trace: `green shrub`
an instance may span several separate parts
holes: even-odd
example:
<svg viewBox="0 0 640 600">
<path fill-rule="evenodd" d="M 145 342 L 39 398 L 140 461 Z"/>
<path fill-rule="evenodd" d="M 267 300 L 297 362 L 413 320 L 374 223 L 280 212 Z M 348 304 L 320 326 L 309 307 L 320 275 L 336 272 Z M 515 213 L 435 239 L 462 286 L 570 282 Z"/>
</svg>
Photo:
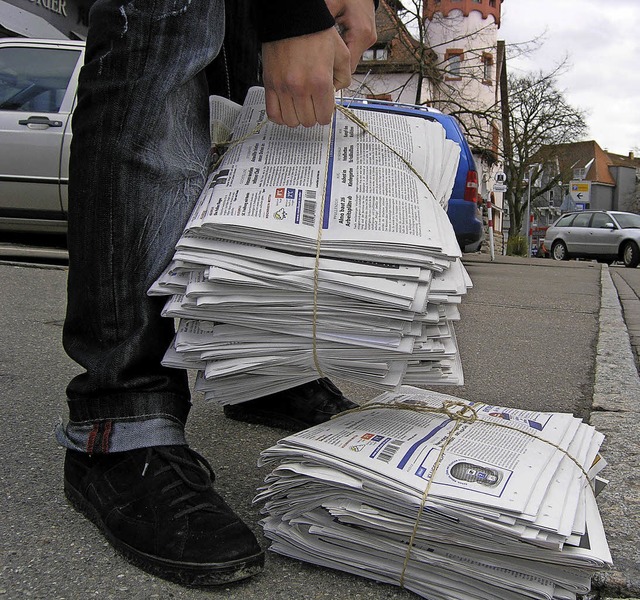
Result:
<svg viewBox="0 0 640 600">
<path fill-rule="evenodd" d="M 507 254 L 513 256 L 519 256 L 526 257 L 528 253 L 527 242 L 526 236 L 518 235 L 508 237 L 507 246 Z"/>
</svg>

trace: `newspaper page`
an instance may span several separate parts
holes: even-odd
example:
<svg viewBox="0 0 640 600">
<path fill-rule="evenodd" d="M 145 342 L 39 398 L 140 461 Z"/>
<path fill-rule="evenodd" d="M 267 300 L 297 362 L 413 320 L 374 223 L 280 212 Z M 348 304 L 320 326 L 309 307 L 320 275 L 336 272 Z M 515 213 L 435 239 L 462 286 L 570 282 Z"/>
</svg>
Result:
<svg viewBox="0 0 640 600">
<path fill-rule="evenodd" d="M 444 129 L 438 124 L 421 119 L 358 110 L 368 132 L 339 111 L 331 125 L 291 129 L 266 121 L 264 107 L 264 92 L 262 88 L 251 88 L 235 124 L 233 140 L 217 172 L 210 180 L 199 211 L 189 223 L 189 228 L 212 228 L 223 239 L 234 225 L 293 235 L 314 244 L 321 229 L 323 242 L 367 241 L 373 237 L 402 245 L 426 246 L 439 250 L 443 244 L 437 227 L 444 225 L 442 204 L 452 188 L 459 157 L 459 146 L 445 137 Z M 459 252 L 447 245 L 447 251 L 459 257 Z"/>
<path fill-rule="evenodd" d="M 252 89 L 242 107 L 221 98 L 211 98 L 212 138 L 229 140 L 212 149 L 222 155 L 222 161 L 210 176 L 170 264 L 148 293 L 170 296 L 162 315 L 187 320 L 164 359 L 166 366 L 204 369 L 196 383 L 207 399 L 224 404 L 241 402 L 313 379 L 319 373 L 390 391 L 404 382 L 419 385 L 463 383 L 463 373 L 451 320 L 460 319 L 455 306 L 472 283 L 458 258 L 459 250 L 451 224 L 439 201 L 449 195 L 460 149 L 447 140 L 442 126 L 419 118 L 363 111 L 363 124 L 338 112 L 332 125 L 290 129 L 266 121 L 263 89 Z M 354 224 L 370 209 L 380 215 L 403 204 L 418 204 L 428 235 L 417 222 L 415 231 L 400 234 L 389 224 L 363 227 Z M 233 326 L 234 341 L 221 326 Z M 389 205 L 384 210 L 375 208 L 380 201 Z M 406 194 L 398 179 L 413 190 Z"/>
<path fill-rule="evenodd" d="M 429 497 L 461 500 L 468 504 L 490 504 L 495 508 L 535 519 L 539 506 L 531 506 L 529 502 L 537 487 L 546 490 L 564 455 L 554 446 L 566 446 L 565 434 L 575 420 L 572 416 L 560 413 L 533 413 L 500 407 L 487 407 L 481 404 L 476 422 L 459 424 L 453 439 L 448 444 L 435 473 L 433 469 L 443 444 L 457 421 L 440 413 L 380 408 L 343 415 L 329 422 L 290 436 L 263 454 L 263 462 L 299 448 L 301 452 L 315 451 L 355 465 L 359 469 L 375 472 L 422 492 L 430 480 Z M 442 394 L 402 387 L 400 392 L 379 396 L 375 403 L 410 406 L 419 405 L 436 408 L 442 406 Z M 506 420 L 510 422 L 510 427 L 494 426 Z"/>
<path fill-rule="evenodd" d="M 589 593 L 593 573 L 611 565 L 611 558 L 592 489 L 588 485 L 603 466 L 598 452 L 603 436 L 570 414 L 547 413 L 475 403 L 425 390 L 403 387 L 398 393 L 381 395 L 373 401 L 375 409 L 339 415 L 329 426 L 322 425 L 290 436 L 262 454 L 264 462 L 276 465 L 255 499 L 264 503 L 263 529 L 277 553 L 405 587 L 431 600 L 514 599 L 576 600 L 579 594 Z M 472 420 L 458 425 L 455 434 L 449 437 L 454 419 L 435 410 L 448 404 L 450 412 L 459 408 L 476 411 Z M 425 460 L 437 446 L 442 462 L 436 463 Z M 567 519 L 581 535 L 573 534 L 571 527 L 563 531 Z M 530 511 L 533 502 L 539 505 L 537 516 Z M 518 504 L 519 494 L 530 499 Z M 553 491 L 559 484 L 565 494 Z"/>
</svg>

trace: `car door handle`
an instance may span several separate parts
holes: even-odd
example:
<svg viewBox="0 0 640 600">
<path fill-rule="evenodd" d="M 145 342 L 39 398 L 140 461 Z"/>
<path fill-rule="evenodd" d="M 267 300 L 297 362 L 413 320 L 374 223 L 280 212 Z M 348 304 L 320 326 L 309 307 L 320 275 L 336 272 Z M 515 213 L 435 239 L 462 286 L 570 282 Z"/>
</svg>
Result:
<svg viewBox="0 0 640 600">
<path fill-rule="evenodd" d="M 64 122 L 56 120 L 52 120 L 45 116 L 31 116 L 27 119 L 17 121 L 21 125 L 27 125 L 25 126 L 34 125 L 45 125 L 49 127 L 62 127 Z"/>
</svg>

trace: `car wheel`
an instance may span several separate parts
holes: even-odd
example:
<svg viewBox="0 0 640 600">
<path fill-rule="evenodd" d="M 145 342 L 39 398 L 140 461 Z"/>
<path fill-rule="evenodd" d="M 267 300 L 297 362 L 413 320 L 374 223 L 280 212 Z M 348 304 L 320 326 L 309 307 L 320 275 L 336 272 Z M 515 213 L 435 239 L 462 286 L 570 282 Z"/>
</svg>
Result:
<svg viewBox="0 0 640 600">
<path fill-rule="evenodd" d="M 566 245 L 561 241 L 559 241 L 554 243 L 552 247 L 551 254 L 554 260 L 559 261 L 568 260 L 569 257 Z"/>
<path fill-rule="evenodd" d="M 623 261 L 625 267 L 633 268 L 637 267 L 640 262 L 640 249 L 636 243 L 631 240 L 624 245 L 622 253 Z"/>
</svg>

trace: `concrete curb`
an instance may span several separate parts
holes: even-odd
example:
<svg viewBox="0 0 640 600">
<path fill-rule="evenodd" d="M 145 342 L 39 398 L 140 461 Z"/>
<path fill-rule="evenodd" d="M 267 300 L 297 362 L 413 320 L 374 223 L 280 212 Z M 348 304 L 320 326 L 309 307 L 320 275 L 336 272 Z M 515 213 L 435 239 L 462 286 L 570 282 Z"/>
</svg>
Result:
<svg viewBox="0 0 640 600">
<path fill-rule="evenodd" d="M 607 598 L 640 596 L 640 552 L 637 542 L 637 536 L 640 529 L 640 483 L 637 479 L 637 458 L 640 453 L 640 430 L 638 426 L 640 389 L 640 381 L 618 294 L 612 280 L 608 267 L 603 266 L 601 273 L 602 296 L 600 312 L 593 401 L 590 423 L 607 437 L 601 451 L 609 464 L 604 474 L 610 483 L 597 499 L 613 557 L 614 567 L 609 571 L 597 575 L 594 579 L 594 590 L 599 590 L 599 597 Z"/>
</svg>

